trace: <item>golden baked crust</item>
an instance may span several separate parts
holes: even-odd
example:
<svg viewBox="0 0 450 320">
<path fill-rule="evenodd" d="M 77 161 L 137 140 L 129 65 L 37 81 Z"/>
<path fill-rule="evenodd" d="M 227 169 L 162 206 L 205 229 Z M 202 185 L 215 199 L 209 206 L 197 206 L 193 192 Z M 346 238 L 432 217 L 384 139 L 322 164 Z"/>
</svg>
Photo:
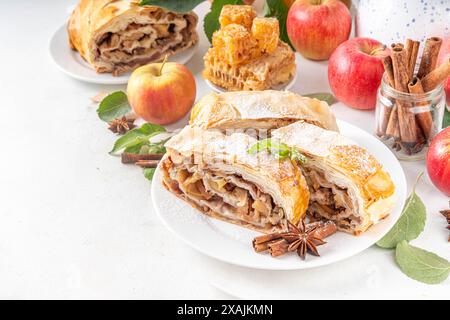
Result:
<svg viewBox="0 0 450 320">
<path fill-rule="evenodd" d="M 155 6 L 140 6 L 134 1 L 116 0 L 81 0 L 69 18 L 68 27 L 70 46 L 79 52 L 81 56 L 99 72 L 110 72 L 116 75 L 133 69 L 147 63 L 162 60 L 166 54 L 171 55 L 191 47 L 198 42 L 198 36 L 196 32 L 197 16 L 193 13 L 178 14 Z"/>
<path fill-rule="evenodd" d="M 231 135 L 226 135 L 217 130 L 204 130 L 198 127 L 186 126 L 183 130 L 166 143 L 167 153 L 162 161 L 163 183 L 168 189 L 206 214 L 249 228 L 266 233 L 285 230 L 287 220 L 296 224 L 304 216 L 309 200 L 309 194 L 306 182 L 299 169 L 288 159 L 281 161 L 276 159 L 272 156 L 265 154 L 252 155 L 247 152 L 248 148 L 258 141 L 249 136 L 241 133 L 235 133 Z M 241 219 L 235 219 L 218 210 L 214 210 L 203 203 L 188 197 L 186 192 L 182 191 L 180 185 L 187 180 L 175 179 L 169 170 L 177 165 L 189 164 L 190 174 L 205 172 L 229 177 L 235 176 L 242 180 L 255 186 L 259 192 L 270 195 L 274 205 L 284 210 L 284 217 L 279 223 L 260 226 Z"/>
<path fill-rule="evenodd" d="M 363 148 L 359 147 L 356 143 L 336 132 L 325 130 L 313 125 L 303 122 L 297 122 L 288 126 L 272 131 L 272 137 L 281 141 L 291 147 L 295 147 L 306 156 L 308 160 L 302 168 L 306 179 L 310 181 L 311 200 L 317 198 L 314 194 L 322 186 L 314 186 L 320 182 L 329 185 L 337 186 L 334 191 L 345 192 L 352 211 L 352 219 L 358 220 L 358 224 L 354 222 L 346 225 L 337 224 L 339 230 L 355 234 L 359 234 L 365 231 L 372 225 L 389 215 L 395 204 L 395 187 L 388 173 L 384 170 L 379 162 Z M 334 216 L 328 216 L 327 212 L 316 211 L 319 215 L 331 220 Z M 312 175 L 318 175 L 317 179 L 310 179 Z M 310 210 L 316 208 L 310 203 Z"/>
<path fill-rule="evenodd" d="M 215 128 L 223 130 L 228 129 L 272 129 L 281 127 L 297 121 L 305 121 L 329 130 L 338 131 L 338 128 L 335 117 L 327 103 L 319 100 L 301 96 L 297 94 L 287 91 L 266 90 L 264 91 L 247 91 L 220 93 L 211 93 L 202 98 L 192 109 L 190 119 L 190 124 L 201 127 L 205 129 L 211 128 Z"/>
</svg>

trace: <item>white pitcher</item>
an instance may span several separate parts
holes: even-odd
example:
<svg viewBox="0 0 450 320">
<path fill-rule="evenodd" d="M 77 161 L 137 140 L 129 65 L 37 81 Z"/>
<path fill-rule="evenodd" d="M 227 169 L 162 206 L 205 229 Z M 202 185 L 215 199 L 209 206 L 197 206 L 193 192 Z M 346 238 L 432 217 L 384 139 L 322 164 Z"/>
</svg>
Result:
<svg viewBox="0 0 450 320">
<path fill-rule="evenodd" d="M 354 3 L 357 9 L 355 30 L 357 36 L 373 38 L 387 45 L 396 42 L 403 42 L 408 38 L 421 41 L 423 43 L 427 38 L 432 36 L 445 37 L 450 37 L 450 0 L 359 0 Z"/>
</svg>

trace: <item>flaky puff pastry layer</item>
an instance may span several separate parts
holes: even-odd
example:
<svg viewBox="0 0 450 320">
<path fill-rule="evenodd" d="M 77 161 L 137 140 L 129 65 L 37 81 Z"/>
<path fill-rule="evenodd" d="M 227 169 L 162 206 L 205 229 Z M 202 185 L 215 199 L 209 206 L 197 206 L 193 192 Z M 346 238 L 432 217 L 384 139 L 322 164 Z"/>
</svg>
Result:
<svg viewBox="0 0 450 320">
<path fill-rule="evenodd" d="M 161 163 L 167 158 L 178 158 L 182 157 L 182 161 L 193 163 L 202 167 L 206 167 L 210 170 L 240 176 L 246 181 L 253 183 L 259 189 L 272 197 L 274 204 L 283 209 L 285 213 L 284 223 L 268 228 L 261 228 L 248 223 L 227 218 L 220 212 L 208 211 L 203 213 L 251 229 L 266 233 L 286 230 L 286 221 L 288 220 L 295 224 L 305 215 L 309 200 L 309 193 L 306 181 L 298 167 L 289 160 L 278 160 L 266 153 L 262 153 L 254 155 L 247 153 L 248 150 L 257 140 L 243 133 L 235 133 L 227 136 L 218 130 L 204 130 L 198 127 L 186 126 L 183 130 L 173 137 L 165 144 L 167 152 Z M 195 207 L 200 209 L 198 204 L 177 193 L 183 199 Z M 167 173 L 162 165 L 163 175 Z"/>
<path fill-rule="evenodd" d="M 365 231 L 372 225 L 389 215 L 394 207 L 396 198 L 395 193 L 395 186 L 388 173 L 384 171 L 381 164 L 363 148 L 359 147 L 356 143 L 336 132 L 326 130 L 304 122 L 297 122 L 288 126 L 272 131 L 272 137 L 281 141 L 291 147 L 295 147 L 307 157 L 308 161 L 304 166 L 324 171 L 327 180 L 343 189 L 347 189 L 354 206 L 354 216 L 361 218 L 361 223 L 350 230 L 341 230 L 355 234 L 359 234 Z"/>
<path fill-rule="evenodd" d="M 217 128 L 222 130 L 231 129 L 256 129 L 256 130 L 277 128 L 302 120 L 316 125 L 329 130 L 338 131 L 338 128 L 335 117 L 327 103 L 319 100 L 301 96 L 292 92 L 286 91 L 264 90 L 266 91 L 248 91 L 220 93 L 211 93 L 202 98 L 193 108 L 191 112 L 190 123 L 192 125 L 201 127 L 205 129 L 212 128 Z"/>
</svg>

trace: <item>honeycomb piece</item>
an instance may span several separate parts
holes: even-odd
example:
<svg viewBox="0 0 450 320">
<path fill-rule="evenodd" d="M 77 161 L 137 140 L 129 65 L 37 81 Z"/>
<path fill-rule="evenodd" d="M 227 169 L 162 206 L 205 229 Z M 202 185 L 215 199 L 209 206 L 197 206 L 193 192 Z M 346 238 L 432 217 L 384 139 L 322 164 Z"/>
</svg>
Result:
<svg viewBox="0 0 450 320">
<path fill-rule="evenodd" d="M 253 19 L 256 17 L 256 13 L 252 6 L 246 5 L 224 5 L 221 12 L 219 19 L 220 24 L 222 28 L 228 25 L 233 24 L 238 24 L 243 26 L 250 30 L 252 23 Z"/>
<path fill-rule="evenodd" d="M 241 25 L 235 24 L 229 24 L 214 33 L 212 43 L 220 60 L 233 66 L 238 65 L 256 58 L 262 54 L 258 48 L 256 40 L 252 36 L 250 32 L 246 28 Z"/>
<path fill-rule="evenodd" d="M 259 49 L 263 52 L 272 53 L 276 50 L 278 44 L 280 32 L 279 29 L 279 21 L 275 18 L 260 18 L 258 17 L 253 20 L 252 30 L 251 28 L 252 35 L 257 41 Z"/>
</svg>

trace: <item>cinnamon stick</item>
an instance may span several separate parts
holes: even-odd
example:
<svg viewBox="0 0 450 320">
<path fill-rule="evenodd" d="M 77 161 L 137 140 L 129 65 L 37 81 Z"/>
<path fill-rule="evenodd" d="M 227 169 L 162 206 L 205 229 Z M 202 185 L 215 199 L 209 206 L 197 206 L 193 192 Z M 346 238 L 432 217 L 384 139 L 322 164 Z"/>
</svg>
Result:
<svg viewBox="0 0 450 320">
<path fill-rule="evenodd" d="M 140 160 L 159 160 L 165 155 L 163 154 L 138 154 L 126 153 L 122 153 L 121 156 L 121 162 L 125 164 L 133 164 L 139 161 Z"/>
<path fill-rule="evenodd" d="M 417 141 L 413 148 L 411 148 L 411 153 L 413 154 L 418 153 L 427 145 L 427 141 L 429 141 L 425 138 L 424 134 L 419 126 L 416 126 L 417 134 Z"/>
<path fill-rule="evenodd" d="M 401 43 L 392 43 L 391 45 L 391 49 L 394 49 L 396 47 L 404 48 L 404 45 Z"/>
<path fill-rule="evenodd" d="M 159 160 L 138 160 L 135 164 L 143 168 L 156 168 L 158 166 Z"/>
<path fill-rule="evenodd" d="M 406 52 L 407 50 L 407 55 L 408 67 L 407 65 L 408 73 L 408 79 L 410 79 L 411 80 L 414 74 L 417 59 L 420 43 L 421 42 L 408 39 L 406 41 L 405 48 Z"/>
<path fill-rule="evenodd" d="M 410 107 L 404 100 L 399 99 L 397 100 L 398 108 L 398 120 L 401 140 L 406 146 L 413 147 L 417 139 L 416 123 L 414 114 L 411 112 Z M 408 78 L 406 50 L 396 45 L 392 51 L 392 57 L 394 74 L 395 84 L 395 89 L 401 92 L 408 93 Z"/>
<path fill-rule="evenodd" d="M 390 116 L 386 129 L 386 135 L 390 137 L 395 137 L 393 138 L 399 139 L 400 137 L 399 127 L 398 120 L 398 107 L 396 102 L 393 107 L 392 106 Z"/>
<path fill-rule="evenodd" d="M 320 239 L 323 239 L 337 232 L 337 227 L 335 223 L 331 221 L 326 221 L 328 222 L 322 222 L 321 225 L 319 225 L 315 231 L 314 230 L 313 236 Z"/>
<path fill-rule="evenodd" d="M 391 56 L 385 56 L 382 61 L 383 63 L 385 72 L 387 76 L 388 82 L 388 84 L 392 87 L 396 86 L 395 85 L 394 74 L 392 60 Z"/>
<path fill-rule="evenodd" d="M 258 244 L 253 243 L 253 247 L 256 253 L 257 252 L 263 252 L 269 249 L 269 244 L 272 242 L 270 241 L 268 242 L 266 242 Z M 277 241 L 276 239 L 275 241 Z"/>
<path fill-rule="evenodd" d="M 282 237 L 282 233 L 273 233 L 271 234 L 267 234 L 254 238 L 253 242 L 253 246 L 267 242 L 279 239 Z"/>
<path fill-rule="evenodd" d="M 432 115 L 429 108 L 429 103 L 425 102 L 415 104 L 416 110 L 421 111 L 415 113 L 416 119 L 426 139 L 429 139 L 433 131 L 433 122 Z M 411 94 L 423 94 L 424 90 L 420 79 L 415 76 L 409 84 L 408 82 L 408 89 Z"/>
<path fill-rule="evenodd" d="M 423 52 L 419 69 L 417 76 L 420 80 L 426 76 L 435 69 L 440 48 L 442 43 L 442 39 L 438 37 L 432 37 L 426 40 L 425 47 Z"/>
<path fill-rule="evenodd" d="M 280 256 L 288 252 L 289 243 L 285 240 L 283 239 L 279 239 L 281 240 L 277 240 L 268 244 L 269 249 L 268 250 L 272 257 L 275 257 Z"/>
<path fill-rule="evenodd" d="M 422 79 L 422 85 L 425 92 L 427 92 L 431 91 L 436 88 L 439 84 L 443 83 L 450 75 L 450 58 L 449 58 L 442 64 L 437 68 L 427 75 Z"/>
<path fill-rule="evenodd" d="M 380 119 L 378 123 L 377 134 L 381 137 L 385 135 L 390 118 L 393 107 L 388 107 L 383 104 L 381 104 L 379 112 L 379 119 Z M 392 60 L 391 56 L 387 56 L 382 59 L 386 76 L 386 81 L 388 82 L 389 86 L 394 87 L 395 83 L 393 71 Z"/>
</svg>

